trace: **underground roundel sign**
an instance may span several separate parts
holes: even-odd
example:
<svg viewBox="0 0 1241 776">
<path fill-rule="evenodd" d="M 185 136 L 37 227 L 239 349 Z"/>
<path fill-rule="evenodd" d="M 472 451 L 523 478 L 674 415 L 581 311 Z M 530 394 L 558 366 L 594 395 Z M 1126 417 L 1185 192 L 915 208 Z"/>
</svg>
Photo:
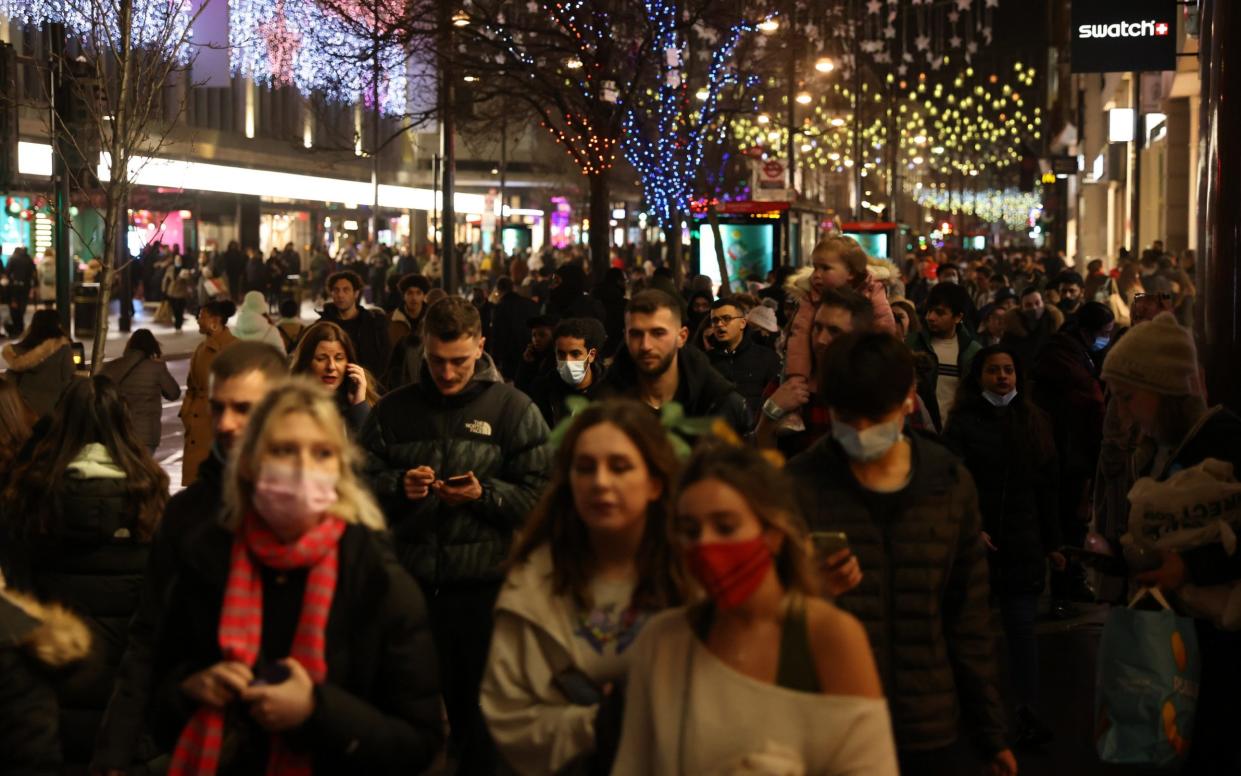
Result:
<svg viewBox="0 0 1241 776">
<path fill-rule="evenodd" d="M 1177 0 L 1073 0 L 1071 16 L 1071 70 L 1076 73 L 1174 70 L 1176 66 L 1176 30 Z"/>
</svg>

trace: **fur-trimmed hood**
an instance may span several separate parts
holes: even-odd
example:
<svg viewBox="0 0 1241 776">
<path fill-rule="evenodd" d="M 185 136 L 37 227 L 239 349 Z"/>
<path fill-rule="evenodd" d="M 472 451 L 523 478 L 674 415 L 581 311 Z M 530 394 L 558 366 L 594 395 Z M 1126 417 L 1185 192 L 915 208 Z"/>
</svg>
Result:
<svg viewBox="0 0 1241 776">
<path fill-rule="evenodd" d="M 60 668 L 84 658 L 89 654 L 91 643 L 90 631 L 82 620 L 60 605 L 41 603 L 27 595 L 4 589 L 0 594 L 0 647 L 19 647 L 48 668 Z"/>
<path fill-rule="evenodd" d="M 64 336 L 44 341 L 37 346 L 25 352 L 19 352 L 14 344 L 6 345 L 0 352 L 10 369 L 20 372 L 27 371 L 36 367 L 49 358 L 63 347 L 71 344 L 70 340 Z"/>
<path fill-rule="evenodd" d="M 1023 338 L 1031 336 L 1035 333 L 1028 330 L 1021 308 L 1015 308 L 1005 313 L 1004 326 L 1004 334 Z M 1047 305 L 1043 316 L 1039 321 L 1039 326 L 1051 326 L 1048 335 L 1053 334 L 1060 330 L 1065 320 L 1064 313 L 1054 305 Z"/>
</svg>

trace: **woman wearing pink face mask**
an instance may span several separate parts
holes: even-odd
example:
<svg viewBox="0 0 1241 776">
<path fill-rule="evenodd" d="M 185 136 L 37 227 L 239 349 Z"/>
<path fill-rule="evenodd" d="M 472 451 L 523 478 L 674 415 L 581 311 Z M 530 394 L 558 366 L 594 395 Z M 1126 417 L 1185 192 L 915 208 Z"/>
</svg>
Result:
<svg viewBox="0 0 1241 776">
<path fill-rule="evenodd" d="M 173 754 L 168 774 L 274 774 L 418 772 L 429 763 L 441 744 L 435 658 L 423 597 L 381 542 L 382 514 L 354 473 L 358 455 L 330 396 L 309 380 L 295 380 L 277 388 L 254 411 L 225 479 L 226 512 L 221 523 L 202 524 L 187 541 L 155 655 L 156 705 L 151 718 L 155 733 Z"/>
<path fill-rule="evenodd" d="M 897 767 L 888 711 L 865 632 L 856 619 L 819 597 L 805 528 L 797 512 L 790 483 L 755 450 L 731 447 L 699 450 L 685 468 L 676 504 L 674 539 L 682 549 L 687 567 L 710 597 L 696 606 L 668 611 L 650 621 L 635 647 L 629 676 L 623 732 L 614 774 L 760 773 L 857 774 L 896 776 Z"/>
</svg>

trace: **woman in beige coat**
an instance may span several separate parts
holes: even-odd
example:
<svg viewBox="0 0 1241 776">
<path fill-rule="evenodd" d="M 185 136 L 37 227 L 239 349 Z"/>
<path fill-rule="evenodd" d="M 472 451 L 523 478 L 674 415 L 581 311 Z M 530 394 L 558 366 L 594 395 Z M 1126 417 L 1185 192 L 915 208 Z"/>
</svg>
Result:
<svg viewBox="0 0 1241 776">
<path fill-rule="evenodd" d="M 208 303 L 201 308 L 198 317 L 200 331 L 207 338 L 198 345 L 191 359 L 184 399 L 179 415 L 185 427 L 182 485 L 187 486 L 196 479 L 199 466 L 209 455 L 213 437 L 213 427 L 209 402 L 209 379 L 211 366 L 216 356 L 226 347 L 237 341 L 227 327 L 227 321 L 236 311 L 235 305 L 225 299 Z"/>
</svg>

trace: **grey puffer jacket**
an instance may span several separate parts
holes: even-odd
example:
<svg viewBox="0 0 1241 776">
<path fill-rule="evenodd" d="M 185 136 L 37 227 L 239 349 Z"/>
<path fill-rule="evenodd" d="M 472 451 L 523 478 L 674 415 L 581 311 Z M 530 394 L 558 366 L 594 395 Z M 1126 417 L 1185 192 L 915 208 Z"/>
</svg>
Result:
<svg viewBox="0 0 1241 776">
<path fill-rule="evenodd" d="M 0 353 L 10 368 L 7 377 L 16 381 L 21 396 L 40 417 L 50 414 L 73 378 L 75 369 L 70 341 L 65 337 L 46 340 L 33 348 L 26 350 L 19 343 L 6 345 Z"/>
<path fill-rule="evenodd" d="M 547 444 L 548 428 L 539 410 L 526 395 L 503 383 L 489 355 L 479 360 L 473 380 L 459 395 L 443 396 L 422 366 L 414 383 L 387 394 L 373 408 L 361 434 L 361 445 L 368 453 L 367 472 L 396 540 L 398 557 L 411 574 L 424 584 L 437 585 L 502 580 L 501 565 L 507 555 L 514 536 L 546 484 L 552 456 Z M 481 500 L 450 507 L 433 493 L 415 502 L 404 496 L 403 479 L 406 470 L 425 465 L 431 467 L 439 479 L 473 472 L 484 488 Z"/>
<path fill-rule="evenodd" d="M 104 365 L 100 373 L 114 381 L 129 410 L 135 432 L 148 447 L 155 448 L 160 443 L 162 427 L 162 399 L 172 401 L 180 398 L 181 390 L 179 385 L 170 373 L 165 362 L 151 358 L 141 351 L 133 350 Z"/>
<path fill-rule="evenodd" d="M 948 746 L 957 739 L 959 719 L 963 714 L 976 732 L 979 746 L 988 758 L 1008 746 L 1004 739 L 1004 711 L 998 691 L 995 644 L 990 625 L 988 572 L 976 489 L 969 471 L 947 449 L 923 437 L 913 436 L 913 476 L 907 488 L 894 496 L 894 508 L 872 512 L 871 498 L 855 480 L 839 443 L 827 436 L 788 464 L 788 472 L 796 479 L 799 500 L 811 530 L 844 531 L 864 573 L 860 586 L 840 596 L 836 603 L 859 618 L 867 629 L 890 707 L 896 743 L 901 750 L 928 750 Z"/>
</svg>

